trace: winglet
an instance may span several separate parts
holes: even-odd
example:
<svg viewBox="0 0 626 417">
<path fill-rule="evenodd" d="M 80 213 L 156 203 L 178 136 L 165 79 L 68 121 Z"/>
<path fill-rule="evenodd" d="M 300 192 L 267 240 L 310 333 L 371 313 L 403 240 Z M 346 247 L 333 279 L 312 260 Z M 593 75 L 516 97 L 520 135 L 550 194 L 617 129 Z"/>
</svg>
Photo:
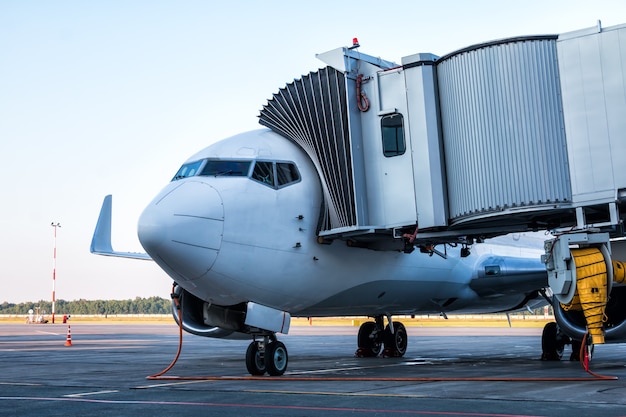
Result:
<svg viewBox="0 0 626 417">
<path fill-rule="evenodd" d="M 94 232 L 90 248 L 90 252 L 94 254 L 108 256 L 147 260 L 151 260 L 150 256 L 144 253 L 126 252 L 118 252 L 113 250 L 111 242 L 112 206 L 112 195 L 107 195 L 104 199 L 102 206 Z"/>
</svg>

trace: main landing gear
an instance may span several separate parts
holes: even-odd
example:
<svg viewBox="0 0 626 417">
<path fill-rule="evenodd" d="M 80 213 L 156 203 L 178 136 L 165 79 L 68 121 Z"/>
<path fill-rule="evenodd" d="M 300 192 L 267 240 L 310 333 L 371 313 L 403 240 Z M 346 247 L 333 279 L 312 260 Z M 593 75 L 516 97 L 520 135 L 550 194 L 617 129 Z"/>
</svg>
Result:
<svg viewBox="0 0 626 417">
<path fill-rule="evenodd" d="M 582 356 L 583 360 L 589 360 L 593 352 L 593 346 L 586 343 L 584 347 L 581 341 L 572 339 L 563 333 L 556 322 L 549 322 L 544 327 L 542 334 L 542 354 L 541 359 L 547 361 L 557 361 L 561 360 L 564 352 L 564 348 L 566 344 L 571 344 L 572 348 L 572 352 L 569 359 L 571 361 L 580 361 Z"/>
<path fill-rule="evenodd" d="M 408 343 L 408 336 L 405 326 L 400 322 L 392 322 L 389 317 L 389 324 L 385 326 L 383 316 L 376 316 L 374 320 L 363 323 L 360 327 L 358 334 L 358 348 L 355 354 L 358 357 L 374 357 L 380 354 L 384 357 L 401 357 L 405 354 Z M 266 373 L 271 376 L 279 376 L 284 374 L 287 368 L 288 360 L 288 354 L 285 345 L 276 339 L 275 333 L 259 338 L 255 337 L 248 347 L 246 353 L 246 366 L 249 373 L 254 376 L 261 376 Z"/>
<path fill-rule="evenodd" d="M 359 329 L 357 342 L 358 348 L 354 355 L 358 357 L 377 357 L 382 352 L 382 357 L 401 357 L 405 354 L 408 343 L 408 337 L 405 326 L 400 322 L 393 322 L 389 319 L 390 325 L 385 326 L 383 316 L 377 316 L 374 321 L 369 321 L 362 324 Z"/>
<path fill-rule="evenodd" d="M 258 340 L 254 339 L 248 347 L 246 353 L 246 366 L 249 373 L 255 376 L 263 376 L 266 372 L 271 376 L 278 376 L 283 375 L 287 368 L 288 360 L 288 355 L 286 347 L 283 343 L 277 340 L 275 334 L 263 336 L 263 340 Z"/>
</svg>

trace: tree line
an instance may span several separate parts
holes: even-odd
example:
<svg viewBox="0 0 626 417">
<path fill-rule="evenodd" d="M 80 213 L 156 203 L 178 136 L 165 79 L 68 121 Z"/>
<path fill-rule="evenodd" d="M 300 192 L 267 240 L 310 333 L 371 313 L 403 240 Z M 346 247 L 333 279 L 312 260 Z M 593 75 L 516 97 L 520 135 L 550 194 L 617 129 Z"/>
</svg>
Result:
<svg viewBox="0 0 626 417">
<path fill-rule="evenodd" d="M 77 314 L 88 315 L 143 314 L 167 314 L 171 313 L 171 300 L 155 296 L 155 297 L 146 298 L 136 297 L 135 299 L 121 300 L 87 300 L 83 299 L 70 301 L 60 299 L 55 301 L 55 315 L 68 315 Z M 46 315 L 51 313 L 51 301 L 41 300 L 37 302 L 13 303 L 3 302 L 0 306 L 0 314 L 21 314 L 26 315 L 31 309 L 36 312 Z"/>
</svg>

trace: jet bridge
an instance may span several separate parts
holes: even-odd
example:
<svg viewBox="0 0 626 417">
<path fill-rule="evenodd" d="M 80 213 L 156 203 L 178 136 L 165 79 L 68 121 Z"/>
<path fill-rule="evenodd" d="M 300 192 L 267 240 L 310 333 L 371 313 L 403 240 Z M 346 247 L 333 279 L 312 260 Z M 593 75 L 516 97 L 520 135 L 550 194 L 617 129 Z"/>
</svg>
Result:
<svg viewBox="0 0 626 417">
<path fill-rule="evenodd" d="M 517 37 L 471 46 L 440 57 L 424 52 L 402 58 L 400 65 L 364 54 L 355 47 L 340 48 L 318 55 L 328 66 L 294 81 L 274 95 L 262 109 L 259 122 L 300 145 L 312 159 L 320 176 L 325 203 L 318 227 L 320 241 L 341 238 L 358 245 L 379 245 L 383 242 L 422 244 L 465 242 L 511 232 L 529 230 L 596 227 L 620 236 L 626 197 L 626 171 L 620 167 L 626 148 L 626 25 L 604 28 L 597 27 L 559 35 Z"/>
</svg>

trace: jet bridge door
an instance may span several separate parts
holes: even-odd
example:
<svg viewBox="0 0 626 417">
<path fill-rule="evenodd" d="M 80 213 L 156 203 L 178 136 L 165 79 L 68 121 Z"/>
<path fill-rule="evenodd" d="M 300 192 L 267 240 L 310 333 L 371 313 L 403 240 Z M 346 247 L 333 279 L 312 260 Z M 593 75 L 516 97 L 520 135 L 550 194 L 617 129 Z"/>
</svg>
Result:
<svg viewBox="0 0 626 417">
<path fill-rule="evenodd" d="M 397 226 L 415 224 L 417 217 L 413 179 L 413 169 L 411 143 L 408 127 L 407 107 L 405 96 L 404 80 L 401 69 L 376 73 L 371 80 L 370 91 L 376 91 L 378 100 L 373 97 L 372 105 L 368 113 L 362 114 L 364 154 L 366 170 L 369 219 L 370 225 L 387 228 Z M 387 132 L 387 140 L 384 136 L 383 132 Z"/>
<path fill-rule="evenodd" d="M 444 171 L 436 96 L 436 85 L 434 67 L 436 56 L 429 54 L 417 54 L 403 60 L 403 67 L 377 72 L 371 81 L 376 84 L 368 86 L 369 90 L 377 93 L 372 99 L 372 110 L 361 114 L 367 182 L 368 207 L 370 224 L 389 228 L 419 224 L 420 229 L 447 226 L 447 207 Z"/>
</svg>

